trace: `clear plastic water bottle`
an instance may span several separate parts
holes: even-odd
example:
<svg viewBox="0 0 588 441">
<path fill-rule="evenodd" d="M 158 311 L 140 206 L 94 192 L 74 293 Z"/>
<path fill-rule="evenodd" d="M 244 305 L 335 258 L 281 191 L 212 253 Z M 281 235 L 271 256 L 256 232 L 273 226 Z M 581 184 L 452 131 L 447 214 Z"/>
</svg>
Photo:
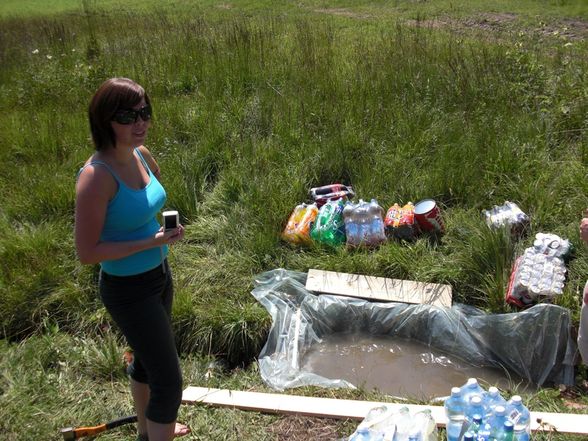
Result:
<svg viewBox="0 0 588 441">
<path fill-rule="evenodd" d="M 483 401 L 482 395 L 475 395 L 471 396 L 470 400 L 466 408 L 465 415 L 468 422 L 472 422 L 474 415 L 486 415 L 487 411 Z"/>
<path fill-rule="evenodd" d="M 451 394 L 444 402 L 445 413 L 447 418 L 446 428 L 447 440 L 450 441 L 459 441 L 462 429 L 465 419 L 465 403 L 463 399 L 462 390 L 458 387 L 453 387 L 451 390 Z"/>
<path fill-rule="evenodd" d="M 431 410 L 426 409 L 416 413 L 412 416 L 411 427 L 409 434 L 409 438 L 411 434 L 418 434 L 418 441 L 437 441 L 437 434 L 436 423 L 432 415 Z"/>
<path fill-rule="evenodd" d="M 505 407 L 501 405 L 497 405 L 492 413 L 492 414 L 488 420 L 488 422 L 491 427 L 491 433 L 492 437 L 496 438 L 498 433 L 502 431 L 504 423 L 508 420 L 507 412 Z"/>
<path fill-rule="evenodd" d="M 363 428 L 359 428 L 349 437 L 349 441 L 380 441 L 383 439 L 382 434 L 376 431 L 373 431 L 368 428 L 364 427 Z"/>
<path fill-rule="evenodd" d="M 412 418 L 409 411 L 408 407 L 403 406 L 398 412 L 395 419 L 396 429 L 394 440 L 399 440 L 406 441 L 411 431 L 412 425 Z"/>
<path fill-rule="evenodd" d="M 465 384 L 461 386 L 462 394 L 464 401 L 468 403 L 473 395 L 483 395 L 485 391 L 479 384 L 476 378 L 469 378 Z"/>
<path fill-rule="evenodd" d="M 485 403 L 488 410 L 488 414 L 492 412 L 497 405 L 506 406 L 507 402 L 504 398 L 500 393 L 497 387 L 491 385 L 485 395 Z"/>
<path fill-rule="evenodd" d="M 522 398 L 518 395 L 514 395 L 508 402 L 506 408 L 507 417 L 514 423 L 514 435 L 517 441 L 530 441 L 530 412 L 524 405 L 522 402 Z"/>
</svg>

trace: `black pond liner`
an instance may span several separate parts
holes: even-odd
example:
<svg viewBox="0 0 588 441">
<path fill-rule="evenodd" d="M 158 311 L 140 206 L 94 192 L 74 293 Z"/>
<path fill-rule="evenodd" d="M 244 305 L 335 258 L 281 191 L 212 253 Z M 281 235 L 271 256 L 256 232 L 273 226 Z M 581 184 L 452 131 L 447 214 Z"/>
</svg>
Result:
<svg viewBox="0 0 588 441">
<path fill-rule="evenodd" d="M 314 343 L 320 342 L 323 337 L 336 333 L 353 332 L 378 336 L 388 336 L 414 340 L 468 362 L 473 365 L 505 369 L 538 386 L 557 384 L 573 385 L 576 344 L 571 335 L 571 319 L 569 310 L 555 305 L 539 304 L 521 312 L 504 314 L 488 314 L 472 306 L 455 304 L 450 309 L 431 305 L 374 302 L 334 295 L 316 295 L 305 288 L 307 274 L 283 269 L 277 269 L 257 275 L 252 295 L 267 309 L 272 318 L 272 325 L 266 343 L 259 354 L 259 366 L 263 381 L 276 390 L 310 385 L 326 387 L 355 387 L 343 379 L 330 379 L 300 369 L 302 358 Z"/>
</svg>

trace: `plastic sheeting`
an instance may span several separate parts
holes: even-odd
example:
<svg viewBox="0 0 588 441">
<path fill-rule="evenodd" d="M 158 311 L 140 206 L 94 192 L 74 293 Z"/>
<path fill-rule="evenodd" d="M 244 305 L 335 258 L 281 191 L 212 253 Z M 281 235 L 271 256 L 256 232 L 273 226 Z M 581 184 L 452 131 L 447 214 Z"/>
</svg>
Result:
<svg viewBox="0 0 588 441">
<path fill-rule="evenodd" d="M 306 351 L 325 336 L 339 332 L 358 332 L 381 336 L 386 335 L 415 340 L 475 365 L 504 368 L 539 386 L 546 384 L 574 384 L 574 362 L 576 346 L 570 334 L 571 318 L 568 309 L 548 304 L 539 304 L 519 313 L 499 314 L 488 314 L 472 306 L 457 304 L 450 308 L 418 304 L 390 303 L 376 303 L 358 299 L 324 294 L 316 295 L 305 289 L 307 273 L 277 269 L 257 275 L 252 295 L 269 311 L 273 322 L 266 343 L 259 356 L 260 373 L 265 383 L 276 390 L 311 385 L 326 387 L 355 387 L 343 379 L 331 379 L 300 370 L 300 363 Z"/>
</svg>

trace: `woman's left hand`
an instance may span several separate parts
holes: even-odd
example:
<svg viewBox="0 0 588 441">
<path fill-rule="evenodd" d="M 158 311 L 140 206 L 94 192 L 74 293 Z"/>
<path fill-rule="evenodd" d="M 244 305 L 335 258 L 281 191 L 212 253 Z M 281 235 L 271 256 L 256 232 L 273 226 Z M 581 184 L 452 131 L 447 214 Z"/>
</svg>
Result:
<svg viewBox="0 0 588 441">
<path fill-rule="evenodd" d="M 183 225 L 179 225 L 177 228 L 166 231 L 161 227 L 157 235 L 158 236 L 163 236 L 162 239 L 163 244 L 171 245 L 183 239 L 184 237 L 184 229 Z"/>
</svg>

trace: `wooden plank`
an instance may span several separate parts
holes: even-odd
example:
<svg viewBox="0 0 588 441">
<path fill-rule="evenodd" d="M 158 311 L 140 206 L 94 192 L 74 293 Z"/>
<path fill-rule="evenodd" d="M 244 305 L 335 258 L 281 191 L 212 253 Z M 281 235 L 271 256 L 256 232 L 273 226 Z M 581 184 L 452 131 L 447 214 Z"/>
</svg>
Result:
<svg viewBox="0 0 588 441">
<path fill-rule="evenodd" d="M 356 297 L 373 300 L 378 300 L 418 304 L 429 304 L 444 307 L 452 307 L 452 288 L 448 285 L 387 278 L 310 269 L 307 276 L 306 289 L 311 291 Z"/>
<path fill-rule="evenodd" d="M 446 419 L 443 406 L 414 405 L 409 404 L 351 400 L 344 400 L 293 395 L 214 389 L 189 386 L 183 392 L 182 403 L 187 404 L 195 404 L 200 403 L 228 408 L 268 413 L 345 419 L 362 420 L 372 408 L 385 404 L 398 409 L 405 406 L 409 408 L 411 414 L 428 408 L 439 427 L 445 427 Z M 576 414 L 567 414 L 531 411 L 531 430 L 535 432 L 555 430 L 560 433 L 588 435 L 588 415 Z M 543 421 L 543 426 L 538 423 Z"/>
</svg>

